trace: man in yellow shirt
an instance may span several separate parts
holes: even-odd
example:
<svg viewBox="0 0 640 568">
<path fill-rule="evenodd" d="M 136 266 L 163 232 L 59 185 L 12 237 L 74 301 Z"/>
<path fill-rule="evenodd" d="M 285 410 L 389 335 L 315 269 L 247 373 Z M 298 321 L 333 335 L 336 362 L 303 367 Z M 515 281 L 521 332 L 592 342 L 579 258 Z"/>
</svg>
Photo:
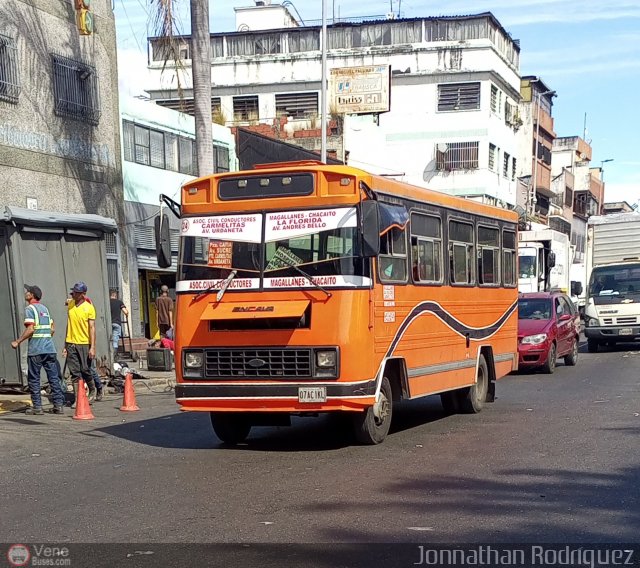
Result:
<svg viewBox="0 0 640 568">
<path fill-rule="evenodd" d="M 67 367 L 71 375 L 77 401 L 78 381 L 82 377 L 89 389 L 89 402 L 95 401 L 96 389 L 91 372 L 91 360 L 95 358 L 96 333 L 95 326 L 96 312 L 94 306 L 84 299 L 88 288 L 84 282 L 77 282 L 71 289 L 72 300 L 68 304 L 68 314 L 65 347 L 63 354 L 67 359 Z"/>
</svg>

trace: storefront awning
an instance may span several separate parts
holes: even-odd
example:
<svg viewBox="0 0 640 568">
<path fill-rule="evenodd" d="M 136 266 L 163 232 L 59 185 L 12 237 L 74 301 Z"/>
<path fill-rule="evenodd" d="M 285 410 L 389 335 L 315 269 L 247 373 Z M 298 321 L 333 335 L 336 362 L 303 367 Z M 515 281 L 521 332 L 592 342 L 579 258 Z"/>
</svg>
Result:
<svg viewBox="0 0 640 568">
<path fill-rule="evenodd" d="M 208 305 L 205 309 L 201 317 L 202 320 L 222 320 L 245 319 L 280 318 L 297 317 L 301 317 L 309 305 L 309 300 L 297 300 L 293 301 L 273 301 L 217 303 Z"/>
</svg>

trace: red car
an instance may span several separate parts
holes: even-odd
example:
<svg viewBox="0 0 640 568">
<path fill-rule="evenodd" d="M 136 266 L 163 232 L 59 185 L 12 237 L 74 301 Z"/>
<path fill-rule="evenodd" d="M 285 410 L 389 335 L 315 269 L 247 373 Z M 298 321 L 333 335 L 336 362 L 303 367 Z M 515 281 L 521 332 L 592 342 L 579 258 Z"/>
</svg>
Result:
<svg viewBox="0 0 640 568">
<path fill-rule="evenodd" d="M 519 319 L 518 324 L 518 337 L 519 367 L 538 367 L 547 373 L 553 373 L 556 365 L 557 357 L 563 357 L 566 365 L 575 365 L 578 357 L 578 348 L 580 328 L 580 320 L 578 311 L 573 303 L 566 294 L 559 292 L 541 292 L 539 293 L 523 293 L 519 295 L 518 306 Z"/>
</svg>

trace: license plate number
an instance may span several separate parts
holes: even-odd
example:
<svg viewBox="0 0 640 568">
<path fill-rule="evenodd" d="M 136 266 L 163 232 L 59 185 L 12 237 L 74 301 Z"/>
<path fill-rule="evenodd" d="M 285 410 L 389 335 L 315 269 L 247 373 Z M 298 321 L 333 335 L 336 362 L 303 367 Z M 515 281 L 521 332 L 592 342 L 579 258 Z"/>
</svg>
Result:
<svg viewBox="0 0 640 568">
<path fill-rule="evenodd" d="M 633 335 L 633 329 L 631 328 L 621 328 L 619 331 L 619 335 L 623 335 L 627 336 L 629 335 Z"/>
<path fill-rule="evenodd" d="M 326 402 L 327 398 L 326 391 L 326 387 L 299 387 L 298 394 L 298 398 L 299 402 L 304 403 L 313 403 Z"/>
</svg>

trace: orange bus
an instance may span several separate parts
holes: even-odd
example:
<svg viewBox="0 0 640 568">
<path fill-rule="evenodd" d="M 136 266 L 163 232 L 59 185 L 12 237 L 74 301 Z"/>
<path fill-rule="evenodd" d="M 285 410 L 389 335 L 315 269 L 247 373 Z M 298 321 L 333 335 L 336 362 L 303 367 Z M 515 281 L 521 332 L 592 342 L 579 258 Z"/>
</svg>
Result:
<svg viewBox="0 0 640 568">
<path fill-rule="evenodd" d="M 182 220 L 175 323 L 176 399 L 182 410 L 209 412 L 214 432 L 224 443 L 233 444 L 245 440 L 253 425 L 288 424 L 292 415 L 313 416 L 328 412 L 349 412 L 358 442 L 375 445 L 386 439 L 395 402 L 438 394 L 447 412 L 477 413 L 495 397 L 495 381 L 517 368 L 517 213 L 380 177 L 355 168 L 307 161 L 261 165 L 252 170 L 213 175 L 194 180 L 182 186 L 181 205 L 161 197 Z M 156 221 L 159 264 L 170 264 L 168 225 L 162 212 Z"/>
</svg>

